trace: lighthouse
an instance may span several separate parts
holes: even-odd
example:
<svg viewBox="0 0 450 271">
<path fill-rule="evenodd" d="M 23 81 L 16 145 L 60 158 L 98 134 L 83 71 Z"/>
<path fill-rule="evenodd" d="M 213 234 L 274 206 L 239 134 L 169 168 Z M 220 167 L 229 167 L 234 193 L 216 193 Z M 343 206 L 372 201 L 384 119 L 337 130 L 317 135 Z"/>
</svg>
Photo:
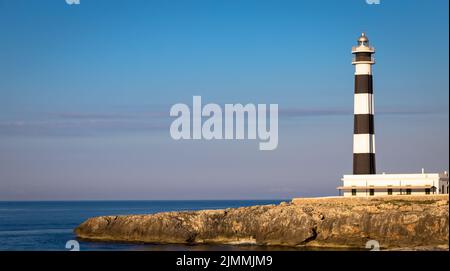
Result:
<svg viewBox="0 0 450 271">
<path fill-rule="evenodd" d="M 352 47 L 353 58 L 352 63 L 355 67 L 354 107 L 354 124 L 353 147 L 353 174 L 376 174 L 375 161 L 375 146 L 374 123 L 374 109 L 373 86 L 372 67 L 375 63 L 373 56 L 375 49 L 369 45 L 369 40 L 364 32 L 357 41 L 357 46 Z"/>
<path fill-rule="evenodd" d="M 375 163 L 374 109 L 373 86 L 372 67 L 375 63 L 373 56 L 375 49 L 369 45 L 369 40 L 364 32 L 358 39 L 356 46 L 352 47 L 353 58 L 352 63 L 355 67 L 354 106 L 354 124 L 353 147 L 353 174 L 344 175 L 342 179 L 342 186 L 337 187 L 340 195 L 352 197 L 357 196 L 367 197 L 374 196 L 415 195 L 449 194 L 449 175 L 447 170 L 442 173 L 427 173 L 423 168 L 421 173 L 391 174 L 376 174 Z"/>
</svg>

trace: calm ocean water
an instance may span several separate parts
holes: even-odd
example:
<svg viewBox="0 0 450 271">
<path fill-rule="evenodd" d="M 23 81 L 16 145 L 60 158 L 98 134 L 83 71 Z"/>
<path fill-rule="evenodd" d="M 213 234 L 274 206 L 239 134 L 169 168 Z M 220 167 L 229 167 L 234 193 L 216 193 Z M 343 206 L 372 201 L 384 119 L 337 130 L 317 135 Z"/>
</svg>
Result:
<svg viewBox="0 0 450 271">
<path fill-rule="evenodd" d="M 206 200 L 204 201 L 89 201 L 47 202 L 0 202 L 0 250 L 67 250 L 65 246 L 67 241 L 75 239 L 73 229 L 89 217 L 105 215 L 138 214 L 146 214 L 167 211 L 210 209 L 219 209 L 234 207 L 269 204 L 278 204 L 282 200 L 230 200 L 212 201 Z M 113 243 L 85 242 L 80 241 L 80 250 L 240 250 L 289 249 L 287 248 L 269 248 L 250 246 L 231 246 L 207 245 L 196 246 L 174 245 L 135 244 Z"/>
</svg>

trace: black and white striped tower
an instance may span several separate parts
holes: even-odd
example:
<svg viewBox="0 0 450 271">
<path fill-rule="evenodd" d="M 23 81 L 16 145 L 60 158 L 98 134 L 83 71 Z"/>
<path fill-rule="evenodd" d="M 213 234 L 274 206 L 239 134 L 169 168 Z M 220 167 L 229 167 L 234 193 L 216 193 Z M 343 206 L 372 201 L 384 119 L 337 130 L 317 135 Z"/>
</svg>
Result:
<svg viewBox="0 0 450 271">
<path fill-rule="evenodd" d="M 369 45 L 369 40 L 363 32 L 358 40 L 357 46 L 352 48 L 353 59 L 352 64 L 355 65 L 355 84 L 354 107 L 354 127 L 353 150 L 353 174 L 376 174 L 375 163 L 375 146 L 374 123 L 374 110 L 373 89 L 372 66 L 375 62 L 373 56 L 375 49 Z"/>
</svg>

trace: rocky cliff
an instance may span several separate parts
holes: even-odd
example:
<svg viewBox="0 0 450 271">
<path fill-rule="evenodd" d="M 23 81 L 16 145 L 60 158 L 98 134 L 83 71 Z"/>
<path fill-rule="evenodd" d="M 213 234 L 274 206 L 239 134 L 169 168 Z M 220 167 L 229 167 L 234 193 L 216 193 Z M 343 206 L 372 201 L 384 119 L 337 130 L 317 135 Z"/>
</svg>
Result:
<svg viewBox="0 0 450 271">
<path fill-rule="evenodd" d="M 88 240 L 134 242 L 194 244 L 199 243 L 246 244 L 296 246 L 348 247 L 363 248 L 368 240 L 376 240 L 382 248 L 404 248 L 427 247 L 448 249 L 449 233 L 449 198 L 445 195 L 434 195 L 430 196 L 401 196 L 358 198 L 315 198 L 295 199 L 291 202 L 278 205 L 268 205 L 214 210 L 171 212 L 143 215 L 107 216 L 90 218 L 75 229 L 76 236 Z"/>
</svg>

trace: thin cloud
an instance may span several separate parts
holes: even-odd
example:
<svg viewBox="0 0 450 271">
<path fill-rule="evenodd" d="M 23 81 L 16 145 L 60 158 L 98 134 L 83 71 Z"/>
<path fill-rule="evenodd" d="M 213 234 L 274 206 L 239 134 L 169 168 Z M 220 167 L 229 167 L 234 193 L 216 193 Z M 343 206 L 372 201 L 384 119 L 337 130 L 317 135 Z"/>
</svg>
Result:
<svg viewBox="0 0 450 271">
<path fill-rule="evenodd" d="M 289 108 L 285 109 L 279 109 L 279 116 L 282 117 L 305 117 L 326 116 L 332 116 L 347 115 L 352 114 L 352 111 L 347 109 L 338 108 L 334 109 L 326 108 Z"/>
<path fill-rule="evenodd" d="M 65 112 L 61 113 L 54 113 L 50 115 L 57 118 L 66 119 L 80 120 L 87 119 L 100 119 L 100 120 L 104 119 L 108 120 L 121 119 L 126 119 L 133 118 L 137 117 L 132 115 L 126 114 L 104 113 L 91 113 L 71 112 Z"/>
<path fill-rule="evenodd" d="M 145 118 L 152 117 L 150 118 L 157 117 L 167 117 L 169 112 L 157 111 L 141 111 L 143 112 L 119 113 L 106 113 L 72 112 L 67 112 L 53 113 L 49 114 L 49 116 L 61 119 L 76 120 L 115 120 L 138 119 Z"/>
<path fill-rule="evenodd" d="M 104 134 L 131 133 L 146 133 L 164 131 L 168 131 L 170 123 L 173 119 L 169 115 L 169 109 L 166 111 L 157 109 L 159 111 L 121 112 L 61 112 L 42 114 L 40 117 L 38 113 L 30 117 L 30 120 L 17 120 L 0 122 L 0 135 L 19 136 L 82 136 Z M 353 110 L 348 108 L 330 108 L 279 108 L 280 119 L 331 116 L 353 116 Z M 376 115 L 405 115 L 448 114 L 448 108 L 440 107 L 432 107 L 428 108 L 418 107 L 392 106 L 390 107 L 380 107 L 375 111 Z"/>
<path fill-rule="evenodd" d="M 322 116 L 346 116 L 353 115 L 353 110 L 346 108 L 289 108 L 285 109 L 279 109 L 279 116 L 283 118 L 319 117 Z M 413 107 L 393 106 L 391 107 L 382 107 L 376 108 L 375 113 L 377 115 L 416 115 L 437 114 L 448 113 L 448 108 L 438 107 L 425 108 L 421 107 Z"/>
<path fill-rule="evenodd" d="M 47 136 L 77 136 L 120 133 L 137 132 L 150 132 L 166 130 L 169 126 L 162 118 L 154 117 L 150 114 L 128 114 L 106 113 L 86 113 L 82 112 L 78 113 L 68 113 L 64 112 L 62 113 L 43 114 L 43 116 L 37 116 L 41 119 L 10 121 L 0 122 L 0 135 L 22 136 L 38 136 L 42 135 Z M 154 115 L 159 116 L 159 114 Z"/>
</svg>

